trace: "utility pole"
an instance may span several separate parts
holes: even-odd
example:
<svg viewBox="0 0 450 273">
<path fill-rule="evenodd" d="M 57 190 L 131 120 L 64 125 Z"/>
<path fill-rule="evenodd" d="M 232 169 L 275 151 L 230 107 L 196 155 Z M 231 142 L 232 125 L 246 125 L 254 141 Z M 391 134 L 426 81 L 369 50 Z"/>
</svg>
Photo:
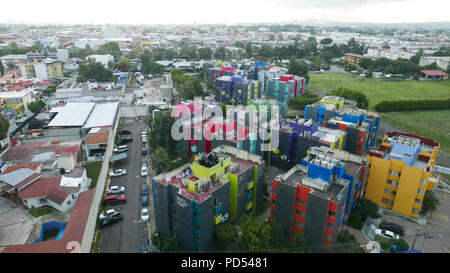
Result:
<svg viewBox="0 0 450 273">
<path fill-rule="evenodd" d="M 415 249 L 414 248 L 416 241 L 416 240 L 419 235 L 420 234 L 418 234 L 421 228 L 419 225 L 417 228 L 417 232 L 415 237 L 414 240 L 413 244 L 411 248 L 411 249 Z"/>
</svg>

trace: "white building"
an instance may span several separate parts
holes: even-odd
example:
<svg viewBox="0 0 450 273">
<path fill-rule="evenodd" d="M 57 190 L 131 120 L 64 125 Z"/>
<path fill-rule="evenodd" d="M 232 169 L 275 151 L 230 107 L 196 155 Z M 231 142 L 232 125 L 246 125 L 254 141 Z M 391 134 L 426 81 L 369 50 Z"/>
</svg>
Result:
<svg viewBox="0 0 450 273">
<path fill-rule="evenodd" d="M 91 58 L 95 60 L 95 62 L 98 62 L 102 64 L 105 68 L 108 68 L 108 63 L 110 62 L 114 62 L 114 57 L 112 55 L 109 54 L 105 55 L 91 55 L 85 58 L 87 59 Z"/>
<path fill-rule="evenodd" d="M 448 68 L 450 61 L 450 57 L 443 57 L 425 56 L 421 56 L 419 63 L 420 66 L 425 66 L 433 63 L 436 62 L 437 66 L 442 69 L 445 70 Z"/>
</svg>

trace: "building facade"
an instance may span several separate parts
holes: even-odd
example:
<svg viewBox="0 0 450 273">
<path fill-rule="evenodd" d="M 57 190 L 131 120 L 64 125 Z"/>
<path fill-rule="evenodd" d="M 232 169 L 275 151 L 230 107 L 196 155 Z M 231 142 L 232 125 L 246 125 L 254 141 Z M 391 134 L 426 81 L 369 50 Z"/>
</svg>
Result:
<svg viewBox="0 0 450 273">
<path fill-rule="evenodd" d="M 395 132 L 385 134 L 385 136 L 379 150 L 371 150 L 368 157 L 370 165 L 368 178 L 367 189 L 365 196 L 379 205 L 408 217 L 418 218 L 426 191 L 434 191 L 438 183 L 438 179 L 433 176 L 432 172 L 436 159 L 440 145 L 433 140 L 414 135 Z"/>
</svg>

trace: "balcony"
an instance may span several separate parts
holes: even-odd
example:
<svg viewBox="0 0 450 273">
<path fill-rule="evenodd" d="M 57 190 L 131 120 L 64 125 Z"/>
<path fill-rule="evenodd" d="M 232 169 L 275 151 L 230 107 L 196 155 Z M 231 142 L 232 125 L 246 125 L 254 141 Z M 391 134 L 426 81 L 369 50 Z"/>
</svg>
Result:
<svg viewBox="0 0 450 273">
<path fill-rule="evenodd" d="M 247 182 L 246 189 L 247 190 L 251 190 L 253 188 L 254 184 L 253 180 L 252 182 L 248 183 Z"/>
<path fill-rule="evenodd" d="M 214 224 L 217 225 L 222 222 L 222 216 L 223 215 L 219 214 L 215 216 L 214 219 Z"/>
<path fill-rule="evenodd" d="M 251 200 L 253 197 L 253 191 L 251 191 L 247 196 L 247 200 Z"/>
<path fill-rule="evenodd" d="M 221 202 L 218 202 L 214 207 L 215 213 L 217 214 L 221 212 L 222 211 L 222 207 L 223 207 Z"/>
</svg>

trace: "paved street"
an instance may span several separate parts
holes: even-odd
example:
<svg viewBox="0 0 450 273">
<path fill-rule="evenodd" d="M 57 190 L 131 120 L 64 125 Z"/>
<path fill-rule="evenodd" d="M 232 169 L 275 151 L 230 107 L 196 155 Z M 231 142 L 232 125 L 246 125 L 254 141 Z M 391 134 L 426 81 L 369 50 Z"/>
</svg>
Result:
<svg viewBox="0 0 450 273">
<path fill-rule="evenodd" d="M 109 206 L 116 209 L 124 216 L 123 220 L 103 229 L 100 244 L 100 252 L 107 253 L 136 253 L 140 252 L 142 240 L 147 237 L 147 223 L 140 223 L 141 201 L 141 186 L 147 182 L 147 178 L 140 176 L 141 161 L 143 157 L 141 154 L 142 148 L 141 133 L 146 127 L 143 122 L 132 121 L 124 125 L 122 129 L 127 129 L 131 131 L 132 142 L 128 144 L 128 158 L 125 163 L 115 164 L 114 169 L 120 168 L 128 170 L 125 176 L 111 178 L 110 186 L 123 186 L 127 189 L 125 193 L 127 200 L 126 204 L 122 205 Z"/>
</svg>

